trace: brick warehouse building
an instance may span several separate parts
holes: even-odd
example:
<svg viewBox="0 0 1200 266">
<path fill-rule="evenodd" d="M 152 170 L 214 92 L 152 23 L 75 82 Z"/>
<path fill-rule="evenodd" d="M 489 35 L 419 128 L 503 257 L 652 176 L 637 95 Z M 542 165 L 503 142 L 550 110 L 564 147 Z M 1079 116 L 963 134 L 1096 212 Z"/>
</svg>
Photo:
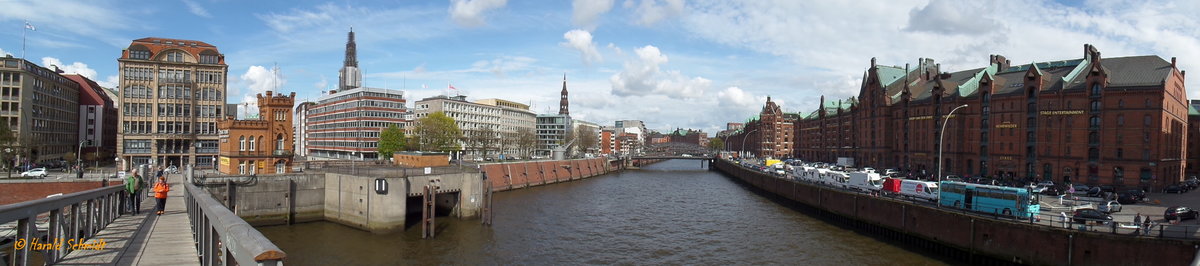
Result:
<svg viewBox="0 0 1200 266">
<path fill-rule="evenodd" d="M 1015 179 L 1029 178 L 1080 183 L 1160 188 L 1183 179 L 1186 154 L 1188 111 L 1184 82 L 1185 72 L 1177 69 L 1174 58 L 1169 62 L 1157 56 L 1134 56 L 1103 59 L 1095 47 L 1085 44 L 1083 58 L 1012 66 L 1003 56 L 994 55 L 986 67 L 950 73 L 941 71 L 932 59 L 921 59 L 915 69 L 876 65 L 873 58 L 857 97 L 832 108 L 822 100 L 820 109 L 796 122 L 797 157 L 805 160 L 832 161 L 837 157 L 853 157 L 861 165 L 883 168 L 894 168 L 933 175 L 937 168 L 938 139 L 944 115 L 960 105 L 966 105 L 951 116 L 947 125 L 944 152 L 945 174 L 998 177 Z"/>
<path fill-rule="evenodd" d="M 794 121 L 798 121 L 798 116 L 784 112 L 768 95 L 766 102 L 758 116 L 747 121 L 739 131 L 729 136 L 724 140 L 726 144 L 726 150 L 735 151 L 746 151 L 758 157 L 765 157 L 784 158 L 793 156 L 794 138 Z"/>
</svg>

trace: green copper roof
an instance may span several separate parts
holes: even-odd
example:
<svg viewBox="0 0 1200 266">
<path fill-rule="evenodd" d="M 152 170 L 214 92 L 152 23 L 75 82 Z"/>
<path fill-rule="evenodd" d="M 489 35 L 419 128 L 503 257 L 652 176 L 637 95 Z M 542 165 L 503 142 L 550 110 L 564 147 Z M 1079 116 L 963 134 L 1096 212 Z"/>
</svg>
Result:
<svg viewBox="0 0 1200 266">
<path fill-rule="evenodd" d="M 895 82 L 902 79 L 906 74 L 904 69 L 898 67 L 890 66 L 877 66 L 876 68 L 881 87 L 886 87 Z"/>
<path fill-rule="evenodd" d="M 1200 111 L 1198 111 L 1194 105 L 1189 105 L 1189 113 L 1188 111 L 1189 116 L 1200 116 Z"/>
<path fill-rule="evenodd" d="M 974 75 L 969 79 L 957 87 L 958 92 L 960 96 L 967 96 L 972 94 L 976 92 L 979 88 L 979 83 L 984 76 L 990 75 L 994 75 L 999 69 L 999 65 L 995 64 L 992 64 L 987 67 L 981 70 Z"/>
</svg>

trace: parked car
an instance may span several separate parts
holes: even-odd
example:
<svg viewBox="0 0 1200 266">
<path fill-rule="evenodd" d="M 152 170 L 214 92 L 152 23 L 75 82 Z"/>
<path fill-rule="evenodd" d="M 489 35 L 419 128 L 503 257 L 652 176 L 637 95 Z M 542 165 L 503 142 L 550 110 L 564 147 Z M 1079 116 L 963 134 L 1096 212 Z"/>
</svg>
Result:
<svg viewBox="0 0 1200 266">
<path fill-rule="evenodd" d="M 1080 184 L 1076 184 L 1071 187 L 1074 189 L 1074 194 L 1077 195 L 1085 195 L 1090 191 L 1090 187 L 1086 185 Z"/>
<path fill-rule="evenodd" d="M 1128 190 L 1121 194 L 1129 194 L 1137 199 L 1135 200 L 1137 201 L 1144 201 L 1146 197 L 1145 191 L 1144 191 L 1140 189 L 1131 189 L 1133 190 Z"/>
<path fill-rule="evenodd" d="M 1085 208 L 1086 209 L 1078 209 L 1074 212 L 1073 219 L 1075 223 L 1085 224 L 1089 222 L 1099 222 L 1105 224 L 1113 220 L 1112 216 L 1098 210 Z"/>
<path fill-rule="evenodd" d="M 1171 206 L 1166 209 L 1164 213 L 1164 219 L 1169 220 L 1173 220 L 1177 219 L 1181 220 L 1192 219 L 1196 219 L 1198 215 L 1197 211 L 1184 206 Z"/>
<path fill-rule="evenodd" d="M 1184 188 L 1178 184 L 1171 184 L 1166 187 L 1163 192 L 1166 193 L 1177 193 L 1181 194 L 1181 193 L 1185 192 Z"/>
<path fill-rule="evenodd" d="M 1092 187 L 1088 190 L 1087 191 L 1086 195 L 1089 197 L 1099 197 L 1103 196 L 1103 192 L 1102 188 L 1097 186 L 1098 187 Z"/>
<path fill-rule="evenodd" d="M 1040 192 L 1042 195 L 1059 196 L 1065 194 L 1066 194 L 1066 187 L 1064 186 L 1048 186 L 1050 187 L 1046 187 Z"/>
<path fill-rule="evenodd" d="M 1185 181 L 1185 184 L 1191 189 L 1193 189 L 1200 188 L 1200 180 L 1195 176 L 1191 177 Z"/>
<path fill-rule="evenodd" d="M 1122 204 L 1117 201 L 1108 201 L 1106 202 L 1100 203 L 1096 210 L 1098 210 L 1102 212 L 1112 214 L 1110 213 L 1120 212 L 1122 208 Z"/>
<path fill-rule="evenodd" d="M 43 178 L 47 176 L 47 172 L 46 168 L 35 168 L 21 173 L 21 177 L 39 177 Z"/>
<path fill-rule="evenodd" d="M 167 173 L 174 174 L 178 174 L 179 172 L 179 170 L 177 166 L 173 165 L 170 166 L 165 169 L 166 174 Z"/>
<path fill-rule="evenodd" d="M 1118 195 L 1118 196 L 1116 200 L 1118 203 L 1125 204 L 1134 204 L 1139 202 L 1143 200 L 1137 196 L 1137 195 L 1130 192 L 1123 192 Z"/>
</svg>

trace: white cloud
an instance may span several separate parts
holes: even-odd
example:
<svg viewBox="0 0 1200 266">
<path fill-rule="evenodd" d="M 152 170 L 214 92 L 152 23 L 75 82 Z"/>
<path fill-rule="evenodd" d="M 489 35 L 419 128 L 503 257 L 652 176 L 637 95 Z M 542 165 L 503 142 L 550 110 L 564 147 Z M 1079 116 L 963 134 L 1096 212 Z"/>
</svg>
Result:
<svg viewBox="0 0 1200 266">
<path fill-rule="evenodd" d="M 3 57 L 7 55 L 11 55 L 11 54 L 2 49 L 0 49 L 0 57 Z"/>
<path fill-rule="evenodd" d="M 581 54 L 583 62 L 586 65 L 603 61 L 602 57 L 598 51 L 596 45 L 593 41 L 593 36 L 586 30 L 575 29 L 564 33 L 563 37 L 568 42 L 560 43 L 561 45 L 572 48 L 579 51 Z"/>
<path fill-rule="evenodd" d="M 323 90 L 327 89 L 329 85 L 329 83 L 325 75 L 320 75 L 320 79 L 318 82 L 314 83 L 314 87 L 318 89 Z"/>
<path fill-rule="evenodd" d="M 668 57 L 656 47 L 648 45 L 635 50 L 637 57 L 626 62 L 622 71 L 610 77 L 614 94 L 620 96 L 658 94 L 673 98 L 679 98 L 684 99 L 701 97 L 711 84 L 710 80 L 700 77 L 689 78 L 677 71 L 662 71 L 659 66 L 668 63 Z"/>
<path fill-rule="evenodd" d="M 957 71 L 984 66 L 990 54 L 1002 54 L 1015 63 L 1061 60 L 1081 57 L 1083 44 L 1094 44 L 1108 57 L 1155 54 L 1165 57 L 1179 56 L 1181 70 L 1200 68 L 1200 28 L 1189 26 L 1200 24 L 1200 20 L 1191 15 L 1200 12 L 1200 1 L 1109 1 L 1087 2 L 1074 6 L 1051 2 L 1028 0 L 977 2 L 901 0 L 883 2 L 771 0 L 749 1 L 688 0 L 686 13 L 680 14 L 681 27 L 688 35 L 736 49 L 744 49 L 782 57 L 791 62 L 786 71 L 804 75 L 775 82 L 798 85 L 791 88 L 774 88 L 782 99 L 786 97 L 801 105 L 783 107 L 790 110 L 809 111 L 816 107 L 817 97 L 844 98 L 857 94 L 862 73 L 869 65 L 869 59 L 876 56 L 878 64 L 902 66 L 919 58 L 934 58 L 946 71 Z M 983 10 L 1022 10 L 1018 12 L 979 12 Z M 1188 88 L 1200 86 L 1200 82 L 1190 79 Z M 764 88 L 742 86 L 749 90 L 763 91 Z M 626 7 L 636 7 L 632 1 L 626 1 Z"/>
<path fill-rule="evenodd" d="M 188 8 L 189 12 L 193 14 L 201 17 L 210 18 L 212 17 L 210 13 L 202 6 L 195 2 L 191 0 L 182 0 Z"/>
<path fill-rule="evenodd" d="M 634 9 L 634 18 L 636 23 L 645 26 L 649 26 L 668 18 L 683 14 L 685 4 L 684 0 L 641 0 L 640 3 L 635 3 L 634 0 L 626 0 L 624 4 L 624 8 L 630 8 Z"/>
<path fill-rule="evenodd" d="M 598 19 L 599 21 L 600 16 L 608 12 L 612 9 L 615 0 L 573 0 L 573 14 L 572 21 L 574 25 L 582 27 L 589 30 L 595 29 Z"/>
<path fill-rule="evenodd" d="M 506 5 L 507 0 L 451 0 L 451 4 L 449 10 L 452 19 L 460 25 L 470 27 L 482 26 L 486 24 L 485 19 L 486 13 L 491 10 L 500 8 Z"/>
<path fill-rule="evenodd" d="M 105 80 L 101 81 L 96 81 L 101 87 L 108 88 L 118 88 L 119 84 L 119 77 L 116 75 L 109 75 L 111 76 L 107 76 Z"/>
<path fill-rule="evenodd" d="M 240 109 L 249 113 L 257 113 L 257 101 L 256 94 L 263 93 L 269 90 L 275 91 L 275 88 L 286 88 L 287 81 L 283 74 L 263 66 L 252 65 L 244 72 L 236 82 L 237 86 L 231 94 L 240 93 L 243 105 Z M 239 113 L 239 117 L 243 118 L 243 113 Z M 231 80 L 231 84 L 235 82 Z"/>
<path fill-rule="evenodd" d="M 52 70 L 53 70 L 55 65 L 65 73 L 69 73 L 78 74 L 93 80 L 96 80 L 97 75 L 97 71 L 89 68 L 87 64 L 80 62 L 74 62 L 70 64 L 65 64 L 59 59 L 51 57 L 43 57 L 41 65 Z"/>
<path fill-rule="evenodd" d="M 115 31 L 133 28 L 139 28 L 142 23 L 136 23 L 128 14 L 129 10 L 117 7 L 129 6 L 104 0 L 91 1 L 83 0 L 44 1 L 38 0 L 17 0 L 15 1 L 5 1 L 0 11 L 0 20 L 18 30 L 21 21 L 28 21 L 37 28 L 37 32 L 30 33 L 28 37 L 30 43 L 41 43 L 60 44 L 55 47 L 68 47 L 74 45 L 83 45 L 90 48 L 94 45 L 85 43 L 98 41 L 111 45 L 121 47 L 129 44 L 129 38 L 121 36 Z M 94 38 L 95 40 L 81 40 L 76 35 Z M 66 46 L 62 43 L 73 43 Z"/>
</svg>

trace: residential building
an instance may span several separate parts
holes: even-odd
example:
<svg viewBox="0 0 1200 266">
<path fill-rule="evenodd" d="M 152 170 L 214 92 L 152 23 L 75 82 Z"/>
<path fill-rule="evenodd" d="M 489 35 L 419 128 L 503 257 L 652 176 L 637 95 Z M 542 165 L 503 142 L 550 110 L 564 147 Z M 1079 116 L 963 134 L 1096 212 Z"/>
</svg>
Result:
<svg viewBox="0 0 1200 266">
<path fill-rule="evenodd" d="M 182 166 L 192 164 L 199 168 L 211 167 L 218 153 L 218 139 L 216 122 L 225 115 L 226 81 L 228 67 L 224 61 L 224 57 L 215 46 L 199 41 L 150 37 L 134 40 L 122 53 L 118 60 L 120 73 L 121 132 L 118 136 L 118 154 L 122 159 L 124 168 L 145 164 Z"/>
<path fill-rule="evenodd" d="M 518 154 L 516 145 L 509 145 L 508 140 L 515 137 L 517 133 L 523 130 L 531 131 L 534 127 L 535 119 L 534 113 L 528 110 L 528 105 L 500 99 L 486 99 L 475 102 L 467 101 L 464 95 L 452 96 L 440 95 L 423 99 L 414 103 L 414 114 L 417 119 L 425 117 L 432 113 L 441 112 L 455 121 L 465 138 L 460 145 L 468 159 L 479 157 L 492 157 L 501 154 Z"/>
<path fill-rule="evenodd" d="M 599 150 L 600 127 L 598 124 L 582 120 L 574 119 L 572 125 L 575 136 L 576 142 L 573 146 L 577 152 L 589 154 L 596 154 Z M 584 147 L 585 143 L 582 142 L 584 136 L 578 134 L 591 134 L 591 140 L 595 141 L 588 146 Z"/>
<path fill-rule="evenodd" d="M 307 145 L 308 141 L 308 130 L 309 125 L 308 121 L 309 115 L 309 111 L 317 104 L 313 102 L 302 102 L 296 106 L 293 114 L 294 142 L 294 151 L 297 159 L 306 159 L 308 155 Z"/>
<path fill-rule="evenodd" d="M 408 121 L 406 115 L 407 111 L 404 91 L 378 88 L 356 88 L 343 91 L 334 91 L 319 98 L 307 112 L 306 144 L 307 157 L 316 160 L 327 159 L 378 160 L 378 146 L 380 131 L 394 125 L 404 130 Z"/>
<path fill-rule="evenodd" d="M 21 163 L 32 163 L 61 160 L 68 155 L 77 152 L 79 133 L 79 104 L 80 84 L 63 75 L 56 69 L 49 69 L 25 60 L 9 56 L 0 59 L 0 123 L 6 123 L 16 139 L 11 145 L 14 157 Z"/>
<path fill-rule="evenodd" d="M 225 174 L 253 175 L 258 174 L 277 174 L 291 172 L 294 146 L 293 142 L 292 109 L 295 98 L 294 92 L 288 95 L 276 94 L 268 90 L 265 94 L 256 94 L 258 107 L 258 119 L 239 120 L 230 114 L 218 122 L 220 144 L 219 171 Z"/>
<path fill-rule="evenodd" d="M 99 161 L 110 162 L 116 154 L 118 111 L 114 102 L 105 89 L 89 78 L 76 74 L 66 74 L 62 75 L 79 84 L 79 117 L 78 140 L 83 143 L 76 150 L 80 150 L 77 158 L 83 161 Z"/>
<path fill-rule="evenodd" d="M 573 121 L 569 115 L 559 114 L 538 114 L 536 118 L 536 125 L 537 147 L 535 154 L 539 156 L 551 156 L 553 149 L 566 144 L 567 132 L 573 128 Z"/>
<path fill-rule="evenodd" d="M 793 129 L 797 115 L 784 113 L 778 105 L 768 96 L 764 106 L 758 115 L 745 123 L 743 128 L 729 137 L 726 144 L 727 150 L 747 152 L 755 156 L 761 157 L 788 158 L 793 156 L 793 147 L 796 134 Z"/>
<path fill-rule="evenodd" d="M 920 175 L 934 175 L 941 165 L 945 175 L 983 176 L 1014 180 L 1043 180 L 1123 187 L 1159 188 L 1181 181 L 1186 167 L 1189 111 L 1183 75 L 1173 57 L 1169 62 L 1157 56 L 1136 56 L 1103 58 L 1095 47 L 1085 44 L 1081 58 L 1013 65 L 1004 56 L 992 55 L 986 67 L 946 73 L 931 59 L 920 59 L 917 68 L 876 65 L 873 58 L 857 97 L 834 106 L 822 100 L 820 108 L 796 122 L 797 157 L 805 160 L 832 161 L 839 157 L 852 157 L 858 164 L 880 168 L 899 168 Z"/>
</svg>

